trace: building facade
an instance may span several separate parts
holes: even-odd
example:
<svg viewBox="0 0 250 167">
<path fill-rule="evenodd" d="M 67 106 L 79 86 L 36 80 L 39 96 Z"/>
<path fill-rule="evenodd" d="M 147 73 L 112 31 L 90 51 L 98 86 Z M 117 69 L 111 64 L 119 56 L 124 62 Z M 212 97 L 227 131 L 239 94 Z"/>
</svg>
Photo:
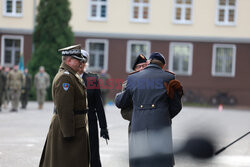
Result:
<svg viewBox="0 0 250 167">
<path fill-rule="evenodd" d="M 250 106 L 250 87 L 249 89 L 250 81 L 248 67 L 250 60 L 250 24 L 248 21 L 250 0 L 159 0 L 155 1 L 151 0 L 80 0 L 76 2 L 75 0 L 70 0 L 70 6 L 72 10 L 72 17 L 70 23 L 75 35 L 75 43 L 79 43 L 90 53 L 89 70 L 94 71 L 106 70 L 113 78 L 120 79 L 125 79 L 131 70 L 132 64 L 138 54 L 142 53 L 147 57 L 153 52 L 159 52 L 163 53 L 167 61 L 167 69 L 176 73 L 177 79 L 183 83 L 185 91 L 186 101 L 204 102 L 209 102 L 220 99 L 226 99 L 237 104 Z M 11 66 L 17 62 L 20 54 L 23 54 L 25 63 L 31 58 L 32 48 L 32 34 L 34 27 L 34 21 L 38 0 L 29 1 L 19 0 L 1 0 L 2 15 L 0 16 L 1 60 L 1 65 Z M 119 90 L 113 90 L 112 93 L 116 93 Z"/>
</svg>

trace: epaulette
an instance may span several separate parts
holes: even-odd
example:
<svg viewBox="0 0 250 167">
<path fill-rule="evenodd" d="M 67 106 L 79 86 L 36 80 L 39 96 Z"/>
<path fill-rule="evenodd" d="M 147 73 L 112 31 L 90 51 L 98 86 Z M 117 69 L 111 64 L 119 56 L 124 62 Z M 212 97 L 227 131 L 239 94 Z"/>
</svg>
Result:
<svg viewBox="0 0 250 167">
<path fill-rule="evenodd" d="M 87 75 L 91 77 L 98 77 L 98 74 L 96 73 L 91 72 L 87 72 Z"/>
<path fill-rule="evenodd" d="M 136 73 L 140 71 L 134 71 L 132 72 L 131 72 L 127 75 L 131 75 Z"/>
<path fill-rule="evenodd" d="M 82 84 L 83 80 L 79 74 L 77 73 L 74 75 L 77 76 L 75 77 L 79 79 Z"/>
<path fill-rule="evenodd" d="M 172 72 L 165 69 L 165 72 L 167 72 L 173 75 L 177 75 L 176 74 Z"/>
</svg>

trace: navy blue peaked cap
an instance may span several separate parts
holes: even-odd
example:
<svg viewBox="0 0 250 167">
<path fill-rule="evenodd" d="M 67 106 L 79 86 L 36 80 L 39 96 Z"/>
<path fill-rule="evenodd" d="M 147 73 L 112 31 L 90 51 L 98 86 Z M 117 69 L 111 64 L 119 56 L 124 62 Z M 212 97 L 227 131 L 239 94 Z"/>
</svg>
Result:
<svg viewBox="0 0 250 167">
<path fill-rule="evenodd" d="M 151 54 L 149 59 L 153 60 L 154 59 L 161 61 L 163 64 L 167 64 L 166 63 L 164 56 L 160 53 L 158 52 L 154 52 Z"/>
</svg>

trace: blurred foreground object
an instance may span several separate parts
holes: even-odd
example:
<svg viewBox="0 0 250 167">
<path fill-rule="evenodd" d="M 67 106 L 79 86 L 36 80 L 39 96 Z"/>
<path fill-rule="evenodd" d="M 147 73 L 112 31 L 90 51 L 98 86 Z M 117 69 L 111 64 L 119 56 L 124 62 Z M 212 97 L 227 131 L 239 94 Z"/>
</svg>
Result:
<svg viewBox="0 0 250 167">
<path fill-rule="evenodd" d="M 248 132 L 234 141 L 226 146 L 222 148 L 215 152 L 215 155 L 218 155 L 219 154 L 229 147 L 243 138 L 249 134 L 250 134 L 250 131 Z"/>
<path fill-rule="evenodd" d="M 208 138 L 203 136 L 198 135 L 196 136 L 190 137 L 178 150 L 174 151 L 174 155 L 189 156 L 198 160 L 209 160 L 213 158 L 214 156 L 214 152 L 215 148 L 214 145 L 214 141 Z M 131 161 L 134 164 L 139 164 L 143 166 L 147 166 L 148 164 L 152 164 L 155 165 L 151 167 L 166 167 L 163 164 L 167 158 L 166 154 L 165 154 L 158 152 L 157 154 L 153 154 L 150 152 L 144 152 L 143 156 L 137 156 L 132 158 Z M 156 141 L 155 145 L 158 145 L 158 147 L 162 147 L 162 145 L 161 144 L 157 142 L 157 138 Z M 170 164 L 169 163 L 168 167 L 172 165 Z M 143 149 L 141 148 L 136 148 L 139 149 Z M 169 154 L 171 154 L 170 151 Z"/>
<path fill-rule="evenodd" d="M 192 137 L 186 141 L 186 142 L 183 146 L 177 153 L 184 154 L 191 156 L 192 158 L 203 159 L 208 159 L 213 157 L 215 149 L 214 145 L 214 141 L 211 140 L 211 139 L 204 137 L 194 136 L 196 137 Z"/>
</svg>

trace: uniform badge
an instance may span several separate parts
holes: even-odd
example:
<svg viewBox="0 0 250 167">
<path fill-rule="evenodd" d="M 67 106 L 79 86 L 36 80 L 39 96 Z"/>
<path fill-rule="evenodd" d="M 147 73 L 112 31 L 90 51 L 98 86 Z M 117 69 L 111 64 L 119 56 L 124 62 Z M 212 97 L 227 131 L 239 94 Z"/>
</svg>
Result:
<svg viewBox="0 0 250 167">
<path fill-rule="evenodd" d="M 64 74 L 69 74 L 69 72 L 67 71 L 65 71 Z"/>
<path fill-rule="evenodd" d="M 64 90 L 67 91 L 69 88 L 69 83 L 63 83 L 63 85 L 62 85 Z"/>
</svg>

